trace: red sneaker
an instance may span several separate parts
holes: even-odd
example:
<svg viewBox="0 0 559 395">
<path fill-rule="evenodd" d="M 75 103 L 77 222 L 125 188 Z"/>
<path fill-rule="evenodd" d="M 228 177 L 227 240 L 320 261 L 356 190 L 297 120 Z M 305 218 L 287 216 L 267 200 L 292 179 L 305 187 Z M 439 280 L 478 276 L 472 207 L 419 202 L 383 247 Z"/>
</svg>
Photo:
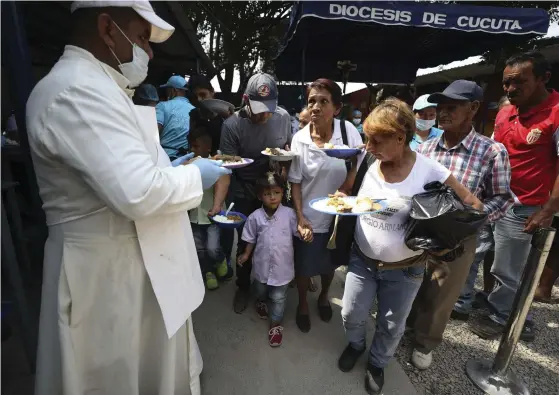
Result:
<svg viewBox="0 0 559 395">
<path fill-rule="evenodd" d="M 283 334 L 283 327 L 279 325 L 276 325 L 270 329 L 268 334 L 269 340 L 269 345 L 272 347 L 278 347 L 282 344 Z"/>
<path fill-rule="evenodd" d="M 265 302 L 257 301 L 256 306 L 256 310 L 258 315 L 260 319 L 268 319 L 268 308 L 266 303 Z"/>
</svg>

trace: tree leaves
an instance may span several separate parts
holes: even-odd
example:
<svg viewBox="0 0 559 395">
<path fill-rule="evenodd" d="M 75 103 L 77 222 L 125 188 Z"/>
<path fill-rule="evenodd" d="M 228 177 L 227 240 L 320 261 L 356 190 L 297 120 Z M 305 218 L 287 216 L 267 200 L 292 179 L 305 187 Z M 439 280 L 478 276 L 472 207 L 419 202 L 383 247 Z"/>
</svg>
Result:
<svg viewBox="0 0 559 395">
<path fill-rule="evenodd" d="M 280 40 L 284 33 L 287 24 L 281 22 L 286 20 L 293 2 L 267 1 L 239 1 L 187 2 L 183 9 L 194 22 L 200 39 L 217 70 L 225 71 L 225 76 L 218 75 L 221 91 L 230 93 L 232 86 L 234 69 L 240 72 L 241 85 L 239 89 L 243 89 L 250 76 L 260 69 L 269 71 L 271 58 L 275 53 Z"/>
</svg>

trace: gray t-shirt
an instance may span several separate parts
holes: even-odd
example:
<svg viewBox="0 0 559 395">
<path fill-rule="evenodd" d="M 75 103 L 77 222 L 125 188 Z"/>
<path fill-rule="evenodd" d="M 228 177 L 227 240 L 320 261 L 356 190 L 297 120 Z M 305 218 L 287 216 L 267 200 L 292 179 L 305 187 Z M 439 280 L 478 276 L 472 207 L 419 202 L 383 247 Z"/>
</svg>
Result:
<svg viewBox="0 0 559 395">
<path fill-rule="evenodd" d="M 291 119 L 289 113 L 278 106 L 275 113 L 265 124 L 257 125 L 251 123 L 244 109 L 242 109 L 231 116 L 223 123 L 221 137 L 220 150 L 223 154 L 232 155 L 253 159 L 254 163 L 244 168 L 233 170 L 232 187 L 233 198 L 245 198 L 252 199 L 256 198 L 255 187 L 256 180 L 264 176 L 271 168 L 269 158 L 260 153 L 267 148 L 284 148 L 286 144 L 290 144 L 292 136 Z"/>
</svg>

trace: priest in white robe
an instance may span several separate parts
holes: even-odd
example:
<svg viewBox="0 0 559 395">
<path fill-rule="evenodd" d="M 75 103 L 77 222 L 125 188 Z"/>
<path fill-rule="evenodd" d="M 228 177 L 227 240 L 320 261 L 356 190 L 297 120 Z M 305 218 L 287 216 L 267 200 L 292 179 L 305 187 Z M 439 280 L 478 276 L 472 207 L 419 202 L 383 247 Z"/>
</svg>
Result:
<svg viewBox="0 0 559 395">
<path fill-rule="evenodd" d="M 27 126 L 32 156 L 49 229 L 45 253 L 35 394 L 40 395 L 198 395 L 200 391 L 199 375 L 202 369 L 202 361 L 193 331 L 191 313 L 202 303 L 204 288 L 187 212 L 200 203 L 204 189 L 229 172 L 214 161 L 199 159 L 192 164 L 173 166 L 159 144 L 154 108 L 135 106 L 130 98 L 134 88 L 145 79 L 149 60 L 153 55 L 149 42 L 164 42 L 175 29 L 157 16 L 148 1 L 86 1 L 72 3 L 74 30 L 71 43 L 48 75 L 37 84 L 27 103 Z"/>
</svg>

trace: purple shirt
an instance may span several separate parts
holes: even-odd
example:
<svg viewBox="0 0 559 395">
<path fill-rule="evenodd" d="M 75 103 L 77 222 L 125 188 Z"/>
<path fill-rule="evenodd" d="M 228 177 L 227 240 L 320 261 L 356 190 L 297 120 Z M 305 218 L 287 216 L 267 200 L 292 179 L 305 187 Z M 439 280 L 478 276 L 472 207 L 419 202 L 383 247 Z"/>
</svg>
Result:
<svg viewBox="0 0 559 395">
<path fill-rule="evenodd" d="M 249 216 L 244 227 L 242 239 L 251 244 L 256 244 L 252 259 L 253 269 L 252 273 L 256 281 L 273 286 L 281 286 L 289 283 L 294 277 L 294 263 L 293 236 L 297 234 L 297 224 L 296 215 L 293 209 L 280 205 L 273 216 L 269 218 L 263 208 L 258 209 Z"/>
</svg>

